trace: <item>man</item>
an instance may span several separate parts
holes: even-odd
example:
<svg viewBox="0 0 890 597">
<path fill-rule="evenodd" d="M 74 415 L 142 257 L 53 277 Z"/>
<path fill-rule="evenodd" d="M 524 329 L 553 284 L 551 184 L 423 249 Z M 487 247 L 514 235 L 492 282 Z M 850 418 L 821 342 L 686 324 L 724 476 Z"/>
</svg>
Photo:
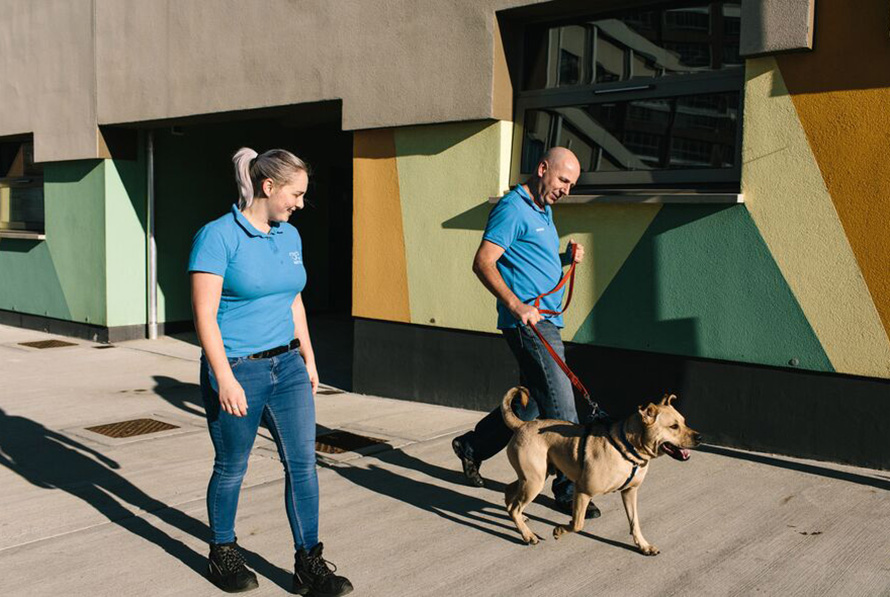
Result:
<svg viewBox="0 0 890 597">
<path fill-rule="evenodd" d="M 533 400 L 524 408 L 517 404 L 513 407 L 524 421 L 540 417 L 578 422 L 571 382 L 550 355 L 529 324 L 534 324 L 563 360 L 564 349 L 560 333 L 563 323 L 561 316 L 544 317 L 529 301 L 555 288 L 563 274 L 563 267 L 571 262 L 571 245 L 575 244 L 575 262 L 580 263 L 584 255 L 584 248 L 570 240 L 565 254 L 559 253 L 559 239 L 553 220 L 551 206 L 570 193 L 580 174 L 580 165 L 576 156 L 568 149 L 555 147 L 545 153 L 531 178 L 505 195 L 491 211 L 481 244 L 475 256 L 473 270 L 483 284 L 497 299 L 498 325 L 519 365 L 521 384 L 529 388 Z M 496 408 L 479 422 L 473 430 L 453 440 L 453 449 L 462 462 L 464 474 L 471 485 L 482 487 L 485 483 L 479 472 L 479 464 L 505 448 L 513 433 L 504 423 L 500 410 Z M 558 511 L 572 515 L 573 484 L 560 471 L 552 485 Z M 563 289 L 541 299 L 541 308 L 559 312 Z M 585 517 L 594 518 L 601 514 L 591 501 Z"/>
</svg>

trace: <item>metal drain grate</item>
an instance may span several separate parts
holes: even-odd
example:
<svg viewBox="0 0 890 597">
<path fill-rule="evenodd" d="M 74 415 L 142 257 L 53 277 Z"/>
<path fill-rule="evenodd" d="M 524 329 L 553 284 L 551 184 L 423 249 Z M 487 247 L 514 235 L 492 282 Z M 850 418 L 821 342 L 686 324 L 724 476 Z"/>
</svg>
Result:
<svg viewBox="0 0 890 597">
<path fill-rule="evenodd" d="M 335 431 L 316 438 L 316 451 L 328 454 L 338 454 L 350 451 L 356 451 L 365 448 L 388 444 L 383 440 L 354 434 L 347 431 Z"/>
<path fill-rule="evenodd" d="M 90 427 L 85 428 L 93 432 L 113 438 L 126 438 L 179 428 L 179 426 L 152 419 L 144 418 Z"/>
<path fill-rule="evenodd" d="M 23 342 L 18 345 L 39 349 L 55 348 L 59 347 L 74 346 L 78 344 L 59 340 L 44 340 L 42 341 Z"/>
</svg>

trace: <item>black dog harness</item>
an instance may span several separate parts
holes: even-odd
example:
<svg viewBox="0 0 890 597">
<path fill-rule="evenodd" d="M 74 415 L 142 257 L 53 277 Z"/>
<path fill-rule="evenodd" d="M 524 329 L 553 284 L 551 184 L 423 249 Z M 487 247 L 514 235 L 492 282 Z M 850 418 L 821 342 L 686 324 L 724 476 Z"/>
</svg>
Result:
<svg viewBox="0 0 890 597">
<path fill-rule="evenodd" d="M 616 442 L 608 428 L 606 436 L 611 445 L 617 450 L 622 457 L 633 465 L 630 475 L 620 487 L 614 491 L 620 491 L 626 488 L 631 482 L 640 468 L 646 466 L 647 462 L 635 449 L 626 438 L 625 425 L 626 421 L 622 421 L 620 431 L 619 438 L 623 444 L 624 450 Z M 588 438 L 592 435 L 594 423 L 593 421 L 586 425 L 580 448 L 581 452 L 580 457 L 582 471 L 584 470 Z M 642 462 L 642 465 L 629 458 L 628 454 Z"/>
</svg>

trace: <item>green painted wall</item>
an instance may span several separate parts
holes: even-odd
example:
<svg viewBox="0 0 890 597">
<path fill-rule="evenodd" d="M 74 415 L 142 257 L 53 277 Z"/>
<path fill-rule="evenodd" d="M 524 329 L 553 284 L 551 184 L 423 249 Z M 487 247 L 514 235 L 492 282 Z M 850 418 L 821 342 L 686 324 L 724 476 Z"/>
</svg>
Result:
<svg viewBox="0 0 890 597">
<path fill-rule="evenodd" d="M 663 206 L 574 337 L 576 341 L 616 347 L 789 367 L 793 358 L 799 367 L 821 371 L 833 371 L 831 364 L 744 207 L 684 206 Z"/>
<path fill-rule="evenodd" d="M 44 164 L 46 241 L 0 239 L 0 309 L 98 325 L 106 325 L 105 264 L 104 168 L 101 159 Z"/>
<path fill-rule="evenodd" d="M 147 319 L 146 266 L 146 195 L 147 191 L 145 153 L 140 149 L 138 160 L 108 160 L 104 161 L 105 195 L 107 303 L 107 325 L 111 327 L 144 324 Z"/>
</svg>

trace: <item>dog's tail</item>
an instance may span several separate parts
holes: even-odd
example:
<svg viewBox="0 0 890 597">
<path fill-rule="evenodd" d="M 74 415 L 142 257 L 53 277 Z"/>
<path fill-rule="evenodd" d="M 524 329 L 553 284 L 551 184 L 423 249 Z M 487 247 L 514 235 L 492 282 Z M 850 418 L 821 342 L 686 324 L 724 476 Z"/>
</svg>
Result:
<svg viewBox="0 0 890 597">
<path fill-rule="evenodd" d="M 521 427 L 525 422 L 518 417 L 512 410 L 512 404 L 517 395 L 519 395 L 522 406 L 528 405 L 529 393 L 525 387 L 517 386 L 507 391 L 503 398 L 501 408 L 502 415 L 505 423 L 510 429 L 515 431 Z"/>
</svg>

